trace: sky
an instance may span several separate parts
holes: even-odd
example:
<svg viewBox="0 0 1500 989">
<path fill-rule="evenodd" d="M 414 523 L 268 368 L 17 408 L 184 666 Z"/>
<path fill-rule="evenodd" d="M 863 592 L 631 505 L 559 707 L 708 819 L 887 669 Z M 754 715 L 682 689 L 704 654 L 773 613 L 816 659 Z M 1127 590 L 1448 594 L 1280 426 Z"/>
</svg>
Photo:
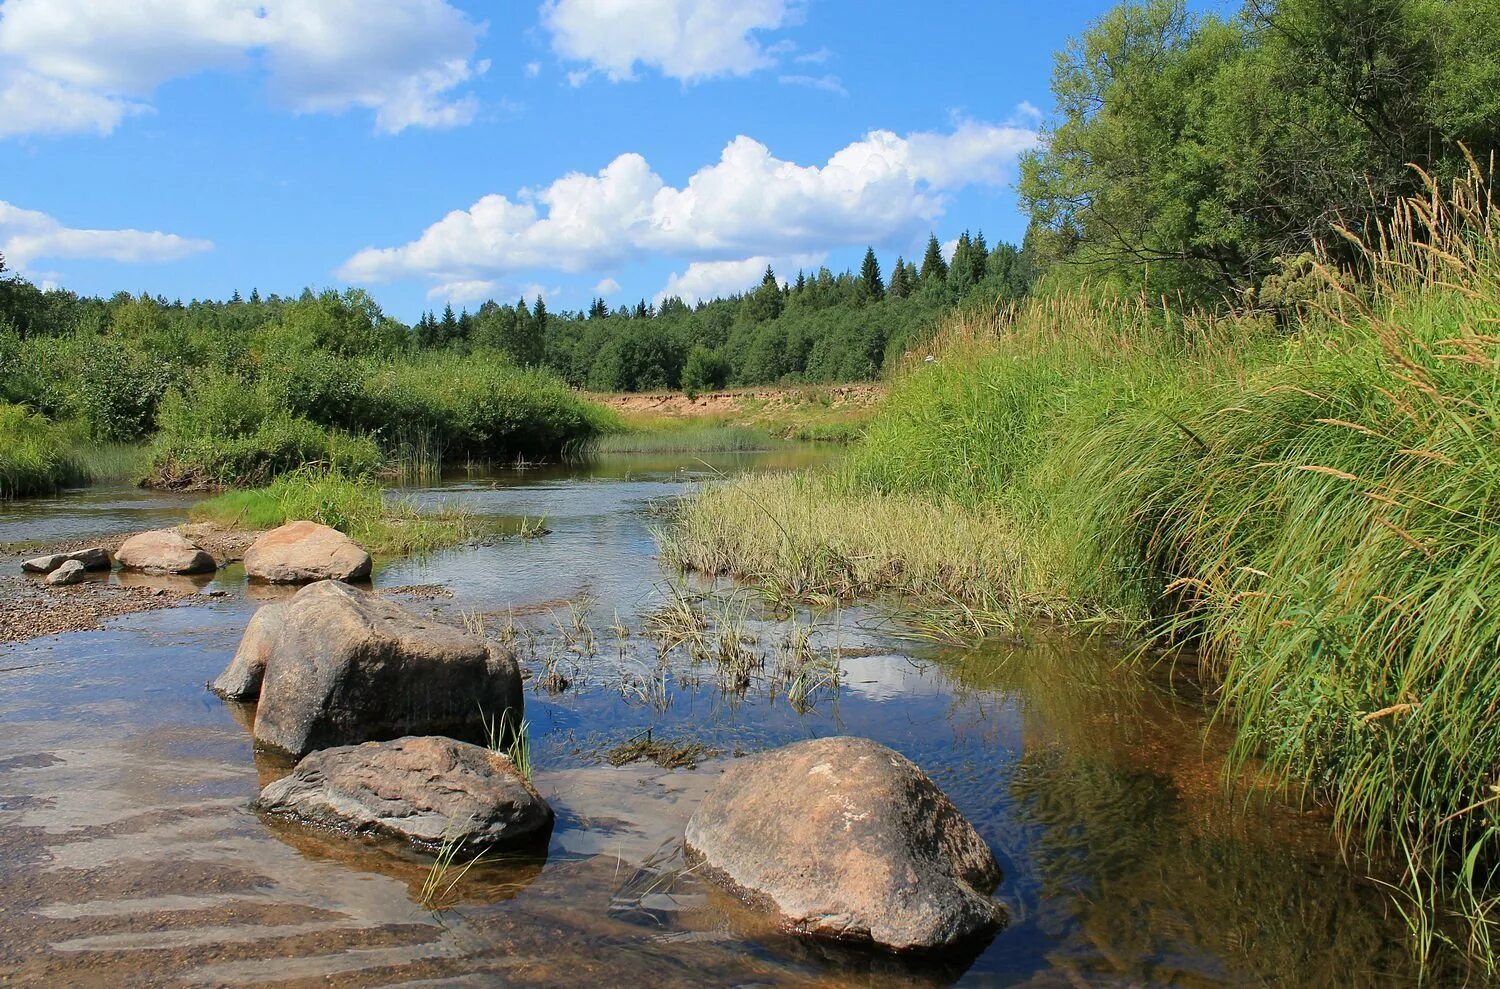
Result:
<svg viewBox="0 0 1500 989">
<path fill-rule="evenodd" d="M 1053 53 L 1107 9 L 1107 2 L 986 0 L 926 5 L 880 0 L 553 0 L 494 4 L 453 0 L 0 0 L 0 250 L 10 267 L 38 284 L 105 296 L 121 290 L 185 299 L 359 285 L 406 322 L 427 310 L 544 295 L 550 310 L 583 309 L 598 294 L 615 306 L 677 294 L 690 301 L 752 287 L 769 263 L 785 278 L 801 267 L 853 268 L 873 245 L 887 270 L 897 254 L 919 257 L 930 231 L 948 243 L 966 229 L 1018 243 L 1026 225 L 1013 193 L 1018 157 L 1037 144 L 1048 113 Z"/>
</svg>

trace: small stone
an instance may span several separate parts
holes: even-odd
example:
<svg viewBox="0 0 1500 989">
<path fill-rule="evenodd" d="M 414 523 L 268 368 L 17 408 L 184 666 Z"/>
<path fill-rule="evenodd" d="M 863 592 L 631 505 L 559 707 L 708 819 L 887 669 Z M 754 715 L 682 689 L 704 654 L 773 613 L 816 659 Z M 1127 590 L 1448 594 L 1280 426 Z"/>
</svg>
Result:
<svg viewBox="0 0 1500 989">
<path fill-rule="evenodd" d="M 46 577 L 46 584 L 54 586 L 66 586 L 76 584 L 85 579 L 86 573 L 86 566 L 78 560 L 66 560 Z"/>
<path fill-rule="evenodd" d="M 51 573 L 68 561 L 80 562 L 86 570 L 108 570 L 111 565 L 111 559 L 107 550 L 102 547 L 93 547 L 75 551 L 48 554 L 22 562 L 23 570 L 30 573 L 45 574 Z"/>
</svg>

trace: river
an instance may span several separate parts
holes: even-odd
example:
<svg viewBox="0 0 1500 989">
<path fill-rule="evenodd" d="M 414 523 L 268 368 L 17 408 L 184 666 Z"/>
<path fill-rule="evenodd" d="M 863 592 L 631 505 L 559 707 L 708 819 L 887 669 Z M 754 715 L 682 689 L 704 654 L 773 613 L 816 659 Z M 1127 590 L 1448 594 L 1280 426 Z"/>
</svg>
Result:
<svg viewBox="0 0 1500 989">
<path fill-rule="evenodd" d="M 782 452 L 717 459 L 619 457 L 596 463 L 458 477 L 407 493 L 426 501 L 458 499 L 478 514 L 545 517 L 550 534 L 377 563 L 374 584 L 410 607 L 515 636 L 523 651 L 536 786 L 558 813 L 546 856 L 477 865 L 436 909 L 421 904 L 427 857 L 261 819 L 248 808 L 259 788 L 289 767 L 252 750 L 244 708 L 223 703 L 203 688 L 227 663 L 255 606 L 280 592 L 247 585 L 238 565 L 221 571 L 194 605 L 125 616 L 99 630 L 0 645 L 0 984 L 97 985 L 703 986 L 960 985 L 1072 986 L 1403 985 L 1415 982 L 1401 922 L 1383 888 L 1336 854 L 1326 818 L 1224 786 L 1225 735 L 1208 722 L 1203 698 L 1184 672 L 1141 673 L 1115 644 L 1042 635 L 962 649 L 908 638 L 893 608 L 869 605 L 778 620 L 749 588 L 705 587 L 660 570 L 652 532 L 671 500 L 720 471 L 798 466 L 809 455 Z M 831 733 L 870 736 L 910 756 L 945 790 L 998 854 L 1010 923 L 975 955 L 917 962 L 795 940 L 684 868 L 679 841 L 685 821 L 728 759 L 771 746 Z M 0 506 L 0 542 L 75 538 L 179 523 L 190 498 L 102 488 Z M 652 613 L 686 600 L 741 626 L 745 645 L 768 659 L 745 683 L 727 683 L 715 663 L 678 648 L 664 658 L 645 630 Z M 693 769 L 609 763 L 613 748 L 647 738 L 711 749 Z M 839 673 L 789 689 L 775 658 L 800 638 Z"/>
</svg>

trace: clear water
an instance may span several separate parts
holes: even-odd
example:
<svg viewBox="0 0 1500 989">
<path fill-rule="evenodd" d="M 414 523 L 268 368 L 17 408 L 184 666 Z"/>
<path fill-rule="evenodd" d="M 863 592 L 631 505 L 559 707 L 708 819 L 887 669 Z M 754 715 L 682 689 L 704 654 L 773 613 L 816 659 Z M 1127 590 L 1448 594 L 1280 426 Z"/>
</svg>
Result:
<svg viewBox="0 0 1500 989">
<path fill-rule="evenodd" d="M 744 684 L 727 684 L 718 664 L 677 649 L 663 659 L 641 626 L 680 592 L 654 559 L 657 505 L 720 471 L 798 465 L 801 454 L 721 458 L 615 459 L 602 464 L 462 478 L 411 493 L 422 499 L 461 499 L 479 513 L 545 516 L 553 534 L 536 541 L 513 540 L 378 565 L 376 587 L 443 586 L 452 597 L 404 593 L 408 607 L 520 628 L 539 788 L 559 814 L 545 859 L 500 861 L 470 870 L 436 910 L 420 903 L 429 860 L 417 854 L 261 820 L 247 808 L 258 789 L 288 767 L 252 751 L 245 708 L 220 702 L 202 687 L 225 665 L 258 601 L 233 567 L 216 580 L 231 596 L 115 620 L 107 629 L 0 646 L 0 983 L 64 985 L 744 985 L 1305 986 L 1415 984 L 1399 920 L 1379 886 L 1329 846 L 1326 821 L 1276 801 L 1225 795 L 1221 737 L 1210 729 L 1192 683 L 1137 672 L 1108 644 L 1055 638 L 961 650 L 903 640 L 890 613 L 872 606 L 797 618 L 818 652 L 839 662 L 842 677 L 794 705 L 776 674 L 778 652 L 795 629 L 762 613 L 752 593 L 722 588 L 705 607 L 742 624 L 748 649 L 769 658 Z M 915 961 L 800 942 L 683 869 L 679 841 L 684 823 L 727 759 L 792 740 L 839 733 L 868 735 L 900 750 L 926 769 L 993 846 L 1006 873 L 998 892 L 1012 920 L 975 955 Z M 0 541 L 73 538 L 181 521 L 185 500 L 106 490 L 0 507 Z M 606 752 L 649 731 L 651 739 L 702 743 L 719 752 L 691 770 L 608 764 Z M 570 681 L 560 693 L 541 687 L 550 671 Z"/>
</svg>

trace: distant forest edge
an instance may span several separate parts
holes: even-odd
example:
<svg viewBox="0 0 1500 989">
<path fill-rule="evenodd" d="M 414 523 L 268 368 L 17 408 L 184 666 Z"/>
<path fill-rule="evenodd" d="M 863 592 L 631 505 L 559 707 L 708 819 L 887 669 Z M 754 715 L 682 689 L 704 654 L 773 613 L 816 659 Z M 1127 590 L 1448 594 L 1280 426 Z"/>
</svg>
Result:
<svg viewBox="0 0 1500 989">
<path fill-rule="evenodd" d="M 148 344 L 148 351 L 166 338 L 200 336 L 214 340 L 227 333 L 243 342 L 273 323 L 293 326 L 304 343 L 345 358 L 436 351 L 503 355 L 518 366 L 550 369 L 574 387 L 606 392 L 718 388 L 737 385 L 868 380 L 880 375 L 889 357 L 919 343 L 954 305 L 1021 299 L 1035 278 L 1036 269 L 1027 252 L 1005 242 L 989 249 L 983 235 L 962 234 L 950 262 L 933 235 L 920 264 L 897 257 L 887 278 L 873 249 L 867 250 L 860 271 L 835 274 L 827 268 L 781 276 L 768 267 L 758 288 L 690 305 L 678 297 L 610 309 L 601 297 L 584 312 L 550 312 L 542 296 L 510 305 L 487 300 L 474 311 L 426 313 L 411 328 L 384 313 L 367 292 L 304 292 L 297 299 L 236 293 L 227 301 L 195 300 L 186 304 L 151 295 L 121 293 L 107 300 L 83 297 L 62 289 L 43 290 L 16 276 L 0 282 L 0 360 L 28 337 L 85 336 Z"/>
</svg>

